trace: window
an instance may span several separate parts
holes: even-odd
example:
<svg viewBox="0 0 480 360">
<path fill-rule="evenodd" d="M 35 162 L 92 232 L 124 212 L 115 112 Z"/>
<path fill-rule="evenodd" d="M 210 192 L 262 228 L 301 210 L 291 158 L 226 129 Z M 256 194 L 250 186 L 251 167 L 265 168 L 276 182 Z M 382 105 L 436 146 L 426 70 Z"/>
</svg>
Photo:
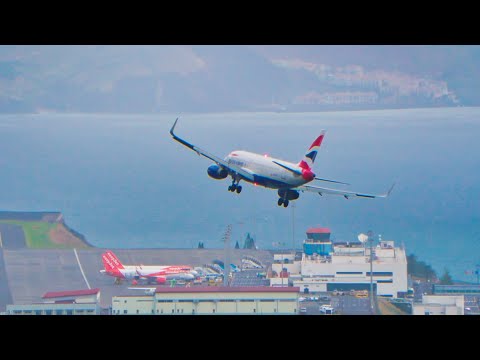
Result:
<svg viewBox="0 0 480 360">
<path fill-rule="evenodd" d="M 172 309 L 172 313 L 176 312 L 174 311 L 176 310 Z"/>
<path fill-rule="evenodd" d="M 127 310 L 124 310 L 124 314 L 127 314 Z"/>
<path fill-rule="evenodd" d="M 137 308 L 136 313 L 137 314 L 139 314 L 139 310 Z"/>
<path fill-rule="evenodd" d="M 52 315 L 52 310 L 45 310 L 45 314 L 48 315 Z"/>
<path fill-rule="evenodd" d="M 63 310 L 56 310 L 55 313 L 57 315 L 63 315 Z"/>
<path fill-rule="evenodd" d="M 373 272 L 373 276 L 393 276 L 393 273 L 391 272 Z M 370 276 L 370 272 L 368 272 L 367 271 L 366 276 Z"/>
<path fill-rule="evenodd" d="M 256 313 L 256 309 L 254 307 L 253 312 Z"/>
<path fill-rule="evenodd" d="M 212 309 L 212 312 L 215 313 L 215 309 Z"/>
</svg>

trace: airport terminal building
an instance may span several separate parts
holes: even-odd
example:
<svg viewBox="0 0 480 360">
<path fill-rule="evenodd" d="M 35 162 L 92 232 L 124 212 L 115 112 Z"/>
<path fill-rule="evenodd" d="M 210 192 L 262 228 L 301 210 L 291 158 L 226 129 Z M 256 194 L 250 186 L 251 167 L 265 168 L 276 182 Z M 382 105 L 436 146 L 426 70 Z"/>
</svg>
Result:
<svg viewBox="0 0 480 360">
<path fill-rule="evenodd" d="M 100 291 L 99 287 L 94 289 L 88 289 L 71 291 L 51 292 L 45 293 L 42 298 L 42 302 L 30 304 L 9 304 L 6 308 L 6 314 L 13 315 L 97 315 L 101 313 L 100 302 Z"/>
<path fill-rule="evenodd" d="M 158 287 L 152 295 L 134 296 L 113 296 L 112 301 L 112 315 L 211 315 L 218 314 L 227 315 L 278 314 L 293 315 L 298 313 L 298 305 L 299 287 L 278 288 L 266 287 L 213 287 Z"/>
<path fill-rule="evenodd" d="M 394 246 L 394 242 L 381 240 L 373 247 L 370 254 L 370 245 L 359 242 L 331 242 L 330 237 L 330 230 L 326 228 L 312 228 L 307 230 L 307 239 L 303 242 L 303 253 L 275 253 L 270 276 L 270 285 L 276 287 L 283 287 L 291 285 L 299 288 L 302 293 L 317 292 L 359 290 L 370 290 L 370 259 L 372 259 L 372 277 L 374 291 L 380 296 L 396 298 L 407 292 L 408 288 L 407 281 L 407 260 L 405 250 Z"/>
</svg>

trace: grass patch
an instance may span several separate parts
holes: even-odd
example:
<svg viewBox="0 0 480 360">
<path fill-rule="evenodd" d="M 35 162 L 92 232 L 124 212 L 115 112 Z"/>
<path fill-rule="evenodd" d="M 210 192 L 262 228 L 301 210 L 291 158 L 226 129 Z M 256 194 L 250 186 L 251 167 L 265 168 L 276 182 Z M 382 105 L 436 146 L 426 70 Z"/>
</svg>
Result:
<svg viewBox="0 0 480 360">
<path fill-rule="evenodd" d="M 399 308 L 392 304 L 387 300 L 379 297 L 378 300 L 378 304 L 381 316 L 382 315 L 408 315 L 408 314 L 400 310 Z"/>
<path fill-rule="evenodd" d="M 1 223 L 11 224 L 21 226 L 23 230 L 25 236 L 26 244 L 28 248 L 38 249 L 49 248 L 71 248 L 71 246 L 62 244 L 57 244 L 51 241 L 49 234 L 50 230 L 58 226 L 60 224 L 54 223 L 54 224 L 45 222 L 37 221 L 29 221 L 7 220 L 0 220 Z"/>
</svg>

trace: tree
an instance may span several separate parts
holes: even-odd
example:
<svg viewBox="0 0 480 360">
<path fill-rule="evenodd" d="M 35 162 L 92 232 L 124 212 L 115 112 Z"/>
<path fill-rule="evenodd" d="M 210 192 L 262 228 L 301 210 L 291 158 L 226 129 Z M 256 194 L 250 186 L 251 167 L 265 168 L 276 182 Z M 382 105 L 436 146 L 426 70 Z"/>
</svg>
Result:
<svg viewBox="0 0 480 360">
<path fill-rule="evenodd" d="M 427 264 L 423 261 L 418 261 L 416 255 L 412 254 L 407 256 L 407 270 L 408 274 L 427 280 L 436 281 L 437 277 L 435 270 L 431 266 Z"/>
<path fill-rule="evenodd" d="M 235 249 L 239 249 L 240 247 L 237 239 L 235 246 Z"/>
<path fill-rule="evenodd" d="M 440 280 L 440 284 L 443 285 L 452 285 L 453 283 L 453 281 L 449 272 L 448 269 L 445 268 L 445 272 L 444 273 L 441 277 Z"/>
</svg>

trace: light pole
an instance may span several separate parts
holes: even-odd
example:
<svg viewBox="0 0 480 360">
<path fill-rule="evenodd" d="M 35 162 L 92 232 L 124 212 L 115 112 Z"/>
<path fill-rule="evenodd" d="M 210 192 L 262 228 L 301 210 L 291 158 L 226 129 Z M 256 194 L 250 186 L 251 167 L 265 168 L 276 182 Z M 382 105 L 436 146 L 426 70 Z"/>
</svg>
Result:
<svg viewBox="0 0 480 360">
<path fill-rule="evenodd" d="M 292 203 L 292 238 L 292 249 L 295 255 L 295 203 Z"/>
<path fill-rule="evenodd" d="M 371 314 L 374 314 L 373 294 L 373 233 L 372 231 L 368 231 L 367 236 L 368 234 L 368 240 L 370 244 L 370 306 Z"/>
<path fill-rule="evenodd" d="M 232 227 L 230 223 L 227 227 L 227 229 L 223 238 L 225 247 L 224 250 L 224 275 L 223 286 L 229 286 L 230 264 L 230 238 Z"/>
</svg>

